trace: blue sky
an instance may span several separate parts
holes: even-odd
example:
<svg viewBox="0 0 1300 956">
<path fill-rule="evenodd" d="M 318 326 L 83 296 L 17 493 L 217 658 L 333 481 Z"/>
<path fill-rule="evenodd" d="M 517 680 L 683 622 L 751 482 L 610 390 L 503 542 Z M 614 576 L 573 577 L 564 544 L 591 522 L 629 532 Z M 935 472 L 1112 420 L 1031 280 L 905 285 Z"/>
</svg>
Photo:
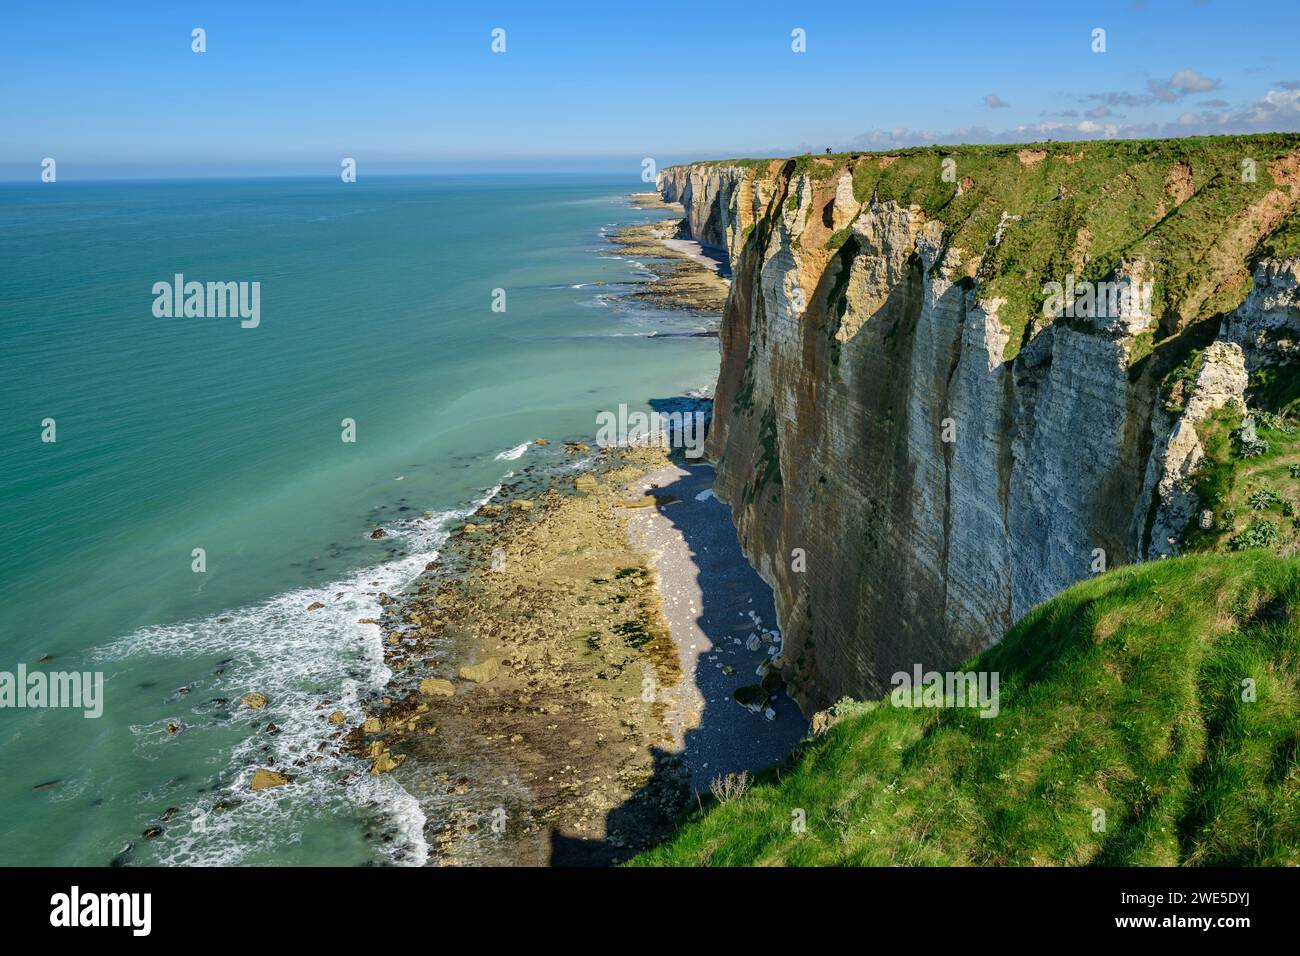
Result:
<svg viewBox="0 0 1300 956">
<path fill-rule="evenodd" d="M 1299 4 L 1155 0 L 1108 3 L 829 3 L 697 2 L 527 4 L 151 2 L 6 4 L 0 14 L 0 179 L 32 179 L 44 156 L 58 159 L 60 178 L 336 172 L 341 156 L 355 157 L 362 173 L 477 168 L 616 168 L 649 155 L 661 165 L 687 159 L 936 142 L 1008 141 L 1300 129 Z M 207 30 L 207 53 L 191 52 L 192 28 Z M 506 53 L 491 53 L 491 30 L 506 30 Z M 1106 30 L 1106 53 L 1092 53 L 1092 30 Z M 806 32 L 806 53 L 792 52 L 791 30 Z"/>
</svg>

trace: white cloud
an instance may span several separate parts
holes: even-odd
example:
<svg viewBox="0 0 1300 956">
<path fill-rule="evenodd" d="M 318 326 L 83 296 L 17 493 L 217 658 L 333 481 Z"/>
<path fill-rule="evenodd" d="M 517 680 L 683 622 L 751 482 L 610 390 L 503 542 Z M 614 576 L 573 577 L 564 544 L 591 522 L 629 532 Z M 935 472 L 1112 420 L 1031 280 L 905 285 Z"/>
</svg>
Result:
<svg viewBox="0 0 1300 956">
<path fill-rule="evenodd" d="M 1147 92 L 1143 94 L 1113 92 L 1089 94 L 1083 97 L 1083 101 L 1093 101 L 1109 106 L 1137 107 L 1159 103 L 1173 103 L 1190 94 L 1206 92 L 1219 87 L 1219 81 L 1205 76 L 1195 69 L 1187 68 L 1176 71 L 1167 81 L 1162 82 L 1151 79 L 1147 81 Z"/>
<path fill-rule="evenodd" d="M 983 127 L 966 127 L 945 132 L 901 129 L 867 132 L 856 138 L 849 148 L 872 150 L 889 149 L 904 145 L 976 143 L 1015 143 L 1046 139 L 1067 140 L 1076 139 L 1151 138 L 1175 136 L 1277 132 L 1300 132 L 1300 90 L 1281 90 L 1273 89 L 1253 104 L 1233 109 L 1186 111 L 1170 122 L 1118 123 L 1099 123 L 1090 117 L 1075 124 L 1052 120 L 1034 124 L 1022 124 L 1002 130 L 993 130 Z"/>
<path fill-rule="evenodd" d="M 1004 101 L 996 94 L 991 93 L 984 97 L 984 101 L 987 106 L 994 109 L 1003 108 L 1009 108 L 1010 104 Z"/>
<path fill-rule="evenodd" d="M 1170 88 L 1185 94 L 1189 93 L 1204 92 L 1216 88 L 1220 81 L 1209 79 L 1194 69 L 1187 68 L 1175 72 L 1166 85 Z"/>
<path fill-rule="evenodd" d="M 1270 90 L 1261 101 L 1273 108 L 1286 111 L 1295 111 L 1300 110 L 1300 89 L 1280 91 Z"/>
</svg>

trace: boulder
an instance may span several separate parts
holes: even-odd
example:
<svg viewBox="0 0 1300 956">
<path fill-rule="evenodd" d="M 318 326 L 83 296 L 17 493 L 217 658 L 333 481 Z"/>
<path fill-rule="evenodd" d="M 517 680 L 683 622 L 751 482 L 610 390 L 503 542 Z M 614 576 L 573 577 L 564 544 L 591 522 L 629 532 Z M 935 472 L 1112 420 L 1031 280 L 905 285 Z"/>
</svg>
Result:
<svg viewBox="0 0 1300 956">
<path fill-rule="evenodd" d="M 839 719 L 832 709 L 828 709 L 814 713 L 811 720 L 810 731 L 812 736 L 818 736 L 828 731 Z"/>
<path fill-rule="evenodd" d="M 500 672 L 500 662 L 492 657 L 474 665 L 461 667 L 458 672 L 460 679 L 481 683 L 486 683 L 496 678 Z"/>
<path fill-rule="evenodd" d="M 422 680 L 419 685 L 419 693 L 424 696 L 443 697 L 453 697 L 455 693 L 455 685 L 447 679 L 429 677 Z"/>
<path fill-rule="evenodd" d="M 268 702 L 268 698 L 264 695 L 258 692 L 247 692 L 239 699 L 243 705 L 255 710 L 259 710 L 265 707 Z"/>
<path fill-rule="evenodd" d="M 785 682 L 779 670 L 771 667 L 763 676 L 761 682 L 761 687 L 766 691 L 770 693 L 774 693 L 785 686 Z"/>
<path fill-rule="evenodd" d="M 756 712 L 760 712 L 768 706 L 769 698 L 768 692 L 758 685 L 747 685 L 736 689 L 733 693 L 734 699 L 744 706 Z"/>
<path fill-rule="evenodd" d="M 370 770 L 371 774 L 377 775 L 389 772 L 402 764 L 407 759 L 405 754 L 395 756 L 388 751 L 384 751 L 377 756 L 372 765 Z"/>
<path fill-rule="evenodd" d="M 254 772 L 249 788 L 255 791 L 287 785 L 292 782 L 292 778 L 286 775 L 266 769 L 259 769 Z"/>
<path fill-rule="evenodd" d="M 382 730 L 382 724 L 378 717 L 368 717 L 363 723 L 363 731 L 369 734 L 380 733 Z"/>
</svg>

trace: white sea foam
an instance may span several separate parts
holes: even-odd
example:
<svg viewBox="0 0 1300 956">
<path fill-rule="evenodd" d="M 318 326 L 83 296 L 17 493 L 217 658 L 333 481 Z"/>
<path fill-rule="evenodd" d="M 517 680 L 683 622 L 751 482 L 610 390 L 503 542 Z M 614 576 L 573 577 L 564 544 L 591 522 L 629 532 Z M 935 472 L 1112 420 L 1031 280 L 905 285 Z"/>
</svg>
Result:
<svg viewBox="0 0 1300 956">
<path fill-rule="evenodd" d="M 523 456 L 528 450 L 530 443 L 525 442 L 510 449 L 503 451 L 496 455 L 496 460 L 516 460 Z"/>
<path fill-rule="evenodd" d="M 176 865 L 226 865 L 269 859 L 280 847 L 301 842 L 307 831 L 341 815 L 372 816 L 387 838 L 381 845 L 392 863 L 420 865 L 428 858 L 424 815 L 417 800 L 390 777 L 372 777 L 359 759 L 338 752 L 334 742 L 319 750 L 335 729 L 325 718 L 335 709 L 342 710 L 349 726 L 361 722 L 365 695 L 381 690 L 392 676 L 384 661 L 381 626 L 363 621 L 381 617 L 380 593 L 396 594 L 413 581 L 437 555 L 450 520 L 467 516 L 499 491 L 498 485 L 468 509 L 392 523 L 384 530 L 410 548 L 405 555 L 324 586 L 290 591 L 259 604 L 187 623 L 143 628 L 100 649 L 92 656 L 103 662 L 139 657 L 228 658 L 220 677 L 203 687 L 203 700 L 192 705 L 184 733 L 172 738 L 158 725 L 132 726 L 140 755 L 150 759 L 161 746 L 184 746 L 187 738 L 201 740 L 213 725 L 212 697 L 227 697 L 232 721 L 246 723 L 247 735 L 235 745 L 215 791 L 180 809 L 184 816 L 151 845 L 161 863 Z M 253 792 L 247 786 L 255 769 L 266 767 L 292 774 L 293 785 Z M 252 689 L 267 695 L 269 704 L 258 712 L 238 706 L 238 697 Z M 233 804 L 223 812 L 211 812 L 217 798 Z M 275 723 L 279 733 L 265 733 L 267 723 Z"/>
</svg>

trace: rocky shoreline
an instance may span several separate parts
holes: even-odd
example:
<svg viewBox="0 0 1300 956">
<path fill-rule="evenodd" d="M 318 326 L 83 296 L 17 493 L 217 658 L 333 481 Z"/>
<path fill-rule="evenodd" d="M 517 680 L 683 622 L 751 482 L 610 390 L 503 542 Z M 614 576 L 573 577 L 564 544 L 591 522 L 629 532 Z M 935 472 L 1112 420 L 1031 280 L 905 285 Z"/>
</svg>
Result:
<svg viewBox="0 0 1300 956">
<path fill-rule="evenodd" d="M 673 772 L 660 689 L 674 686 L 682 677 L 661 611 L 653 569 L 629 544 L 623 511 L 656 504 L 641 494 L 636 481 L 667 460 L 660 449 L 634 448 L 603 451 L 573 478 L 552 480 L 532 497 L 514 497 L 527 482 L 507 486 L 463 524 L 411 592 L 391 604 L 384 619 L 386 661 L 394 673 L 384 705 L 346 735 L 347 748 L 370 762 L 372 773 L 391 773 L 441 821 L 432 836 L 431 863 L 614 863 L 664 834 L 685 798 L 685 778 Z"/>
<path fill-rule="evenodd" d="M 344 745 L 376 774 L 391 773 L 426 809 L 431 864 L 607 864 L 617 862 L 665 837 L 689 794 L 689 775 L 677 750 L 665 700 L 683 674 L 661 607 L 656 575 L 644 552 L 631 545 L 626 515 L 662 503 L 643 493 L 645 476 L 670 464 L 665 450 L 654 448 L 592 449 L 573 440 L 564 448 L 575 460 L 570 468 L 534 466 L 512 481 L 456 530 L 416 584 L 389 603 L 382 621 L 386 662 L 395 676 L 362 725 L 349 729 Z M 676 213 L 676 218 L 618 228 L 606 238 L 622 255 L 639 257 L 652 276 L 624 295 L 642 305 L 720 314 L 729 285 L 716 270 L 664 244 L 680 227 L 680 207 L 668 207 L 654 193 L 630 196 L 633 205 Z"/>
<path fill-rule="evenodd" d="M 712 259 L 693 240 L 681 238 L 683 207 L 676 203 L 665 203 L 657 193 L 637 193 L 629 197 L 630 202 L 639 208 L 667 213 L 671 218 L 619 227 L 606 237 L 621 254 L 637 260 L 651 273 L 651 278 L 628 293 L 627 298 L 654 308 L 690 311 L 720 316 L 730 288 L 729 271 L 723 259 Z"/>
<path fill-rule="evenodd" d="M 728 637 L 710 640 L 692 619 L 679 620 L 688 600 L 692 616 L 704 581 L 687 548 L 675 558 L 647 521 L 681 500 L 656 484 L 691 468 L 659 447 L 598 449 L 577 440 L 565 442 L 565 459 L 526 469 L 455 529 L 423 576 L 401 596 L 386 598 L 383 620 L 385 659 L 394 676 L 363 722 L 345 732 L 344 745 L 376 774 L 389 774 L 419 801 L 426 815 L 430 864 L 605 865 L 619 862 L 665 838 L 690 795 L 720 770 L 760 765 L 782 757 L 806 726 L 787 699 L 778 722 L 771 707 L 746 708 L 732 698 L 733 684 L 755 684 L 754 666 L 778 648 L 730 636 L 758 619 L 748 589 L 764 587 L 736 550 L 724 582 Z M 679 217 L 617 229 L 607 238 L 624 255 L 638 257 L 652 275 L 625 296 L 652 307 L 721 314 L 729 284 L 705 256 L 672 242 L 680 224 L 680 208 L 664 204 L 656 194 L 636 194 L 634 205 L 676 213 Z M 717 501 L 691 530 L 714 543 L 735 535 L 726 512 Z M 718 705 L 708 743 L 688 744 L 709 704 Z M 674 578 L 667 617 L 657 566 L 661 561 Z M 710 411 L 708 400 L 682 398 L 682 408 Z"/>
</svg>

